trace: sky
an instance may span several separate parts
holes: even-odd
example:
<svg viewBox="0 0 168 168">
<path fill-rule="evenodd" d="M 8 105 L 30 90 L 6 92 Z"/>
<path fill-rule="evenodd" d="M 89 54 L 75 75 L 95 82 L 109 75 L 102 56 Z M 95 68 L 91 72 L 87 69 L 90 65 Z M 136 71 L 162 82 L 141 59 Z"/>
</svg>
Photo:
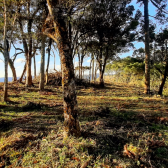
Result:
<svg viewBox="0 0 168 168">
<path fill-rule="evenodd" d="M 22 55 L 18 55 L 15 61 L 14 65 L 15 65 L 17 77 L 20 77 L 24 67 L 25 62 L 25 58 L 23 54 Z M 4 67 L 3 56 L 0 52 L 0 77 L 4 77 Z M 40 63 L 41 57 L 39 52 L 37 56 L 36 54 L 36 69 L 37 75 L 39 74 L 40 70 Z M 58 71 L 60 70 L 60 60 L 59 56 L 58 51 L 55 51 L 56 59 L 56 64 L 55 66 Z M 51 53 L 50 62 L 49 71 L 53 71 L 54 67 L 54 59 L 52 51 Z M 135 9 L 140 9 L 142 12 L 143 14 L 143 4 L 140 8 L 140 4 L 136 4 L 136 1 L 138 0 L 132 0 L 132 5 L 134 5 Z M 149 4 L 149 15 L 154 15 L 156 11 L 156 8 L 151 4 Z M 130 51 L 126 53 L 120 54 L 120 58 L 121 57 L 131 56 L 134 50 L 132 48 Z M 84 58 L 83 66 L 90 66 L 90 58 L 86 57 L 88 58 Z M 137 49 L 141 47 L 144 47 L 144 43 L 140 42 L 135 42 L 134 45 Z M 10 52 L 10 57 L 12 57 L 13 56 L 15 52 L 13 48 L 12 48 Z M 12 77 L 12 73 L 10 68 L 8 68 L 8 76 L 11 77 Z M 78 64 L 78 60 L 79 59 L 75 58 L 74 62 L 75 64 L 73 65 L 77 66 Z M 34 68 L 33 60 L 32 61 L 32 75 L 33 77 L 34 73 L 33 66 Z M 45 67 L 46 69 L 47 59 L 47 54 L 46 52 L 45 59 Z M 16 46 L 22 48 L 21 44 L 17 44 L 20 46 Z M 156 31 L 159 31 L 159 27 L 158 26 Z"/>
</svg>

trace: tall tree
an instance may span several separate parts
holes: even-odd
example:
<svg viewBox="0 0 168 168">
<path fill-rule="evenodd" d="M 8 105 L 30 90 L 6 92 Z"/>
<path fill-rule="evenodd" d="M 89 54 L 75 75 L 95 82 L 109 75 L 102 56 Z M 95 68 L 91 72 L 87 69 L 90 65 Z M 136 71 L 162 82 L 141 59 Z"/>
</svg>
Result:
<svg viewBox="0 0 168 168">
<path fill-rule="evenodd" d="M 44 27 L 44 33 L 55 41 L 57 44 L 61 60 L 62 72 L 62 85 L 63 89 L 64 119 L 64 136 L 66 137 L 70 135 L 80 136 L 80 128 L 78 118 L 77 104 L 76 93 L 74 75 L 74 71 L 72 54 L 71 37 L 68 32 L 69 24 L 66 24 L 68 19 L 68 10 L 74 10 L 72 9 L 78 10 L 78 6 L 80 10 L 84 1 L 75 1 L 64 3 L 64 1 L 54 0 L 47 0 L 48 9 L 49 11 L 49 15 L 46 20 Z M 69 6 L 69 8 L 66 7 Z M 84 4 L 83 7 L 85 6 Z"/>
<path fill-rule="evenodd" d="M 36 28 L 37 30 L 38 25 L 40 22 L 37 22 L 36 17 L 40 21 L 40 18 L 38 18 L 38 15 L 42 14 L 39 12 L 40 8 L 40 6 L 38 2 L 37 4 L 39 5 L 35 5 L 34 6 L 33 1 L 29 0 L 29 1 L 19 4 L 19 8 L 18 11 L 19 15 L 17 21 L 18 21 L 21 34 L 21 37 L 25 54 L 26 60 L 26 81 L 25 85 L 28 87 L 32 85 L 32 80 L 31 67 L 31 63 L 32 57 L 36 54 L 34 53 L 37 51 L 33 50 L 33 33 L 34 35 Z M 35 22 L 36 26 L 33 27 L 33 23 Z M 27 29 L 27 32 L 24 28 L 25 25 Z M 25 11 L 26 9 L 26 13 Z"/>
<path fill-rule="evenodd" d="M 144 1 L 144 15 L 145 27 L 144 25 L 145 29 L 145 88 L 144 92 L 145 94 L 149 94 L 150 92 L 150 55 L 149 40 L 149 19 L 148 4 L 148 0 L 144 0 L 143 3 Z"/>
<path fill-rule="evenodd" d="M 82 19 L 81 26 L 79 26 L 79 31 L 84 32 L 82 33 L 87 32 L 88 36 L 88 48 L 94 48 L 95 50 L 95 54 L 97 61 L 100 75 L 99 79 L 99 83 L 102 87 L 104 86 L 104 82 L 103 78 L 106 64 L 108 59 L 112 56 L 113 56 L 116 50 L 120 50 L 125 47 L 130 47 L 129 45 L 132 40 L 134 40 L 134 37 L 135 33 L 133 33 L 133 32 L 138 24 L 138 12 L 136 13 L 135 18 L 131 17 L 133 16 L 134 7 L 128 4 L 131 2 L 126 0 L 122 1 L 115 0 L 113 1 L 106 0 L 104 1 L 97 1 L 89 8 L 88 9 L 88 14 Z M 92 38 L 89 37 L 92 36 Z"/>
<path fill-rule="evenodd" d="M 165 12 L 165 9 L 164 11 L 166 4 L 165 6 L 167 0 L 165 1 L 163 0 L 137 0 L 137 2 L 142 2 L 144 5 L 144 22 L 145 38 L 145 85 L 144 92 L 145 94 L 149 94 L 150 92 L 150 56 L 149 39 L 149 12 L 148 7 L 149 1 L 151 1 L 151 3 L 159 10 L 159 14 L 161 12 Z M 161 4 L 161 2 L 164 2 L 165 4 Z"/>
</svg>

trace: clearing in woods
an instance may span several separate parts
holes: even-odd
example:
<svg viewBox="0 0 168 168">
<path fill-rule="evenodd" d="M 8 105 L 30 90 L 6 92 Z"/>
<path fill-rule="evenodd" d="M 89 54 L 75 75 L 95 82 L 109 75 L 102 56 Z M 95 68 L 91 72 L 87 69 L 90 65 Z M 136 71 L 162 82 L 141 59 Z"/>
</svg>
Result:
<svg viewBox="0 0 168 168">
<path fill-rule="evenodd" d="M 104 88 L 100 88 L 94 85 L 85 87 L 83 86 L 77 87 L 77 96 L 81 129 L 82 134 L 80 138 L 70 137 L 64 140 L 62 135 L 63 127 L 62 90 L 61 86 L 56 87 L 52 85 L 45 86 L 45 91 L 39 92 L 37 82 L 33 87 L 25 88 L 23 84 L 13 83 L 9 83 L 9 103 L 0 102 L 0 167 L 20 167 L 35 168 L 50 167 L 48 168 L 65 167 L 75 168 L 79 167 L 83 168 L 88 167 L 114 167 L 118 168 L 133 167 L 167 167 L 168 163 L 168 98 L 155 95 L 147 96 L 143 94 L 143 88 L 137 87 L 132 85 L 106 82 Z M 3 96 L 3 82 L 0 85 L 0 95 Z"/>
</svg>

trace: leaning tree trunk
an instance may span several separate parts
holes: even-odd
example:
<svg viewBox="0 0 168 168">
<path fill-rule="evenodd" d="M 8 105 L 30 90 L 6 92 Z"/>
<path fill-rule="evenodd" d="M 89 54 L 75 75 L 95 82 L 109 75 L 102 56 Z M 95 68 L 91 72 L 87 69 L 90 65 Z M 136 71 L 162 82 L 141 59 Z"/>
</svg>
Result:
<svg viewBox="0 0 168 168">
<path fill-rule="evenodd" d="M 42 35 L 42 39 L 41 50 L 41 60 L 40 75 L 40 79 L 39 88 L 41 91 L 44 90 L 44 67 L 45 53 L 45 37 L 46 36 Z"/>
<path fill-rule="evenodd" d="M 167 39 L 166 42 L 166 64 L 164 74 L 161 76 L 163 76 L 162 79 L 161 85 L 160 85 L 158 93 L 160 95 L 162 95 L 163 90 L 166 80 L 168 72 L 168 62 L 167 49 Z"/>
<path fill-rule="evenodd" d="M 46 19 L 46 22 L 44 28 L 45 33 L 57 43 L 58 48 L 61 60 L 62 68 L 62 78 L 63 96 L 64 116 L 64 137 L 71 135 L 79 136 L 80 134 L 80 128 L 78 119 L 77 102 L 75 84 L 74 70 L 73 63 L 72 52 L 69 38 L 68 37 L 68 30 L 66 26 L 65 17 L 67 16 L 64 16 L 62 11 L 61 8 L 57 8 L 59 10 L 55 10 L 59 2 L 57 1 L 59 0 L 47 0 L 48 7 L 50 15 L 50 17 Z M 50 31 L 46 31 L 49 30 L 50 28 Z M 50 24 L 53 23 L 53 25 Z"/>
<path fill-rule="evenodd" d="M 26 72 L 26 63 L 25 63 L 23 71 L 19 80 L 20 84 L 22 82 L 24 75 Z"/>
<path fill-rule="evenodd" d="M 13 61 L 9 58 L 8 63 L 11 69 L 13 77 L 13 80 L 11 81 L 17 81 L 16 71 L 14 65 Z"/>
<path fill-rule="evenodd" d="M 52 39 L 50 37 L 49 41 L 48 50 L 48 58 L 47 62 L 46 75 L 45 73 L 46 77 L 46 84 L 48 84 L 48 73 L 49 67 L 50 57 L 50 53 L 51 49 Z"/>
<path fill-rule="evenodd" d="M 144 92 L 145 94 L 149 94 L 150 92 L 150 57 L 149 42 L 149 21 L 148 6 L 148 0 L 144 0 L 144 11 L 145 27 L 145 88 Z"/>
</svg>

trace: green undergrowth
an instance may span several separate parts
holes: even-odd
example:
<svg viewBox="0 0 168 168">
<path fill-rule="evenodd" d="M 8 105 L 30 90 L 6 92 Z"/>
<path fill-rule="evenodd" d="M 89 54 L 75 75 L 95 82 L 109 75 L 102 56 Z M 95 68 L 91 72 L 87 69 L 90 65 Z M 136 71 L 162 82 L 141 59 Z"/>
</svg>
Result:
<svg viewBox="0 0 168 168">
<path fill-rule="evenodd" d="M 36 83 L 34 87 L 26 88 L 21 83 L 9 83 L 9 101 L 6 103 L 0 100 L 0 167 L 15 168 L 15 167 L 34 168 L 62 168 L 66 167 L 73 168 L 87 168 L 98 167 L 113 168 L 161 167 L 166 168 L 168 164 L 168 98 L 155 95 L 148 95 L 143 94 L 143 88 L 138 86 L 118 83 L 113 83 L 106 81 L 104 89 L 93 85 L 85 87 L 77 87 L 77 96 L 79 117 L 81 129 L 81 136 L 77 138 L 73 137 L 63 138 L 63 113 L 62 88 L 53 86 L 45 86 L 45 90 L 40 92 Z M 3 95 L 2 89 L 0 89 L 0 95 Z M 1 83 L 0 88 L 3 87 Z"/>
</svg>

